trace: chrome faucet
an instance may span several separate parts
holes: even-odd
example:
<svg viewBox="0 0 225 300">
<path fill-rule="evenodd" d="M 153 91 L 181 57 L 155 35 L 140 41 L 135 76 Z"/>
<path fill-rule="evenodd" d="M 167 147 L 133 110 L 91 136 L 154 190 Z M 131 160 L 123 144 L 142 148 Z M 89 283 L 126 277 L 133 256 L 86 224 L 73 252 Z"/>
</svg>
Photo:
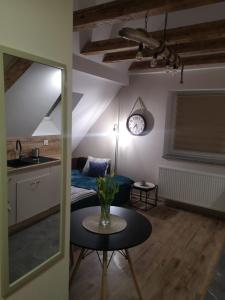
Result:
<svg viewBox="0 0 225 300">
<path fill-rule="evenodd" d="M 19 159 L 23 158 L 22 157 L 22 147 L 21 142 L 22 141 L 18 140 L 16 142 L 16 151 L 19 152 Z"/>
</svg>

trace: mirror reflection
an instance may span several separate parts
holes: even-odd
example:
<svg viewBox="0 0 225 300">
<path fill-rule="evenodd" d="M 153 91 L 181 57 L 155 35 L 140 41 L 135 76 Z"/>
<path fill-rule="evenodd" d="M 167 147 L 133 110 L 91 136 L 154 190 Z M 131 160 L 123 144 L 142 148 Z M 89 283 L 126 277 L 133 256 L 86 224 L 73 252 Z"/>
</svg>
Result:
<svg viewBox="0 0 225 300">
<path fill-rule="evenodd" d="M 8 210 L 9 272 L 9 282 L 12 283 L 45 262 L 59 251 L 60 227 L 60 194 L 61 156 L 60 144 L 61 128 L 61 116 L 62 70 L 54 67 L 10 55 L 4 54 L 4 71 L 6 116 L 8 183 Z"/>
</svg>

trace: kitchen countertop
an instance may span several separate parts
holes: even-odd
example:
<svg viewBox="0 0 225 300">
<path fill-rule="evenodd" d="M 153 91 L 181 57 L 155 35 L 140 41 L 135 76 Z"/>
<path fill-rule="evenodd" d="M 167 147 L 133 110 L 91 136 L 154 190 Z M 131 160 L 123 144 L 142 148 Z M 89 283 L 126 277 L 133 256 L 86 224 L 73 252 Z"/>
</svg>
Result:
<svg viewBox="0 0 225 300">
<path fill-rule="evenodd" d="M 8 174 L 13 174 L 26 171 L 30 171 L 34 170 L 48 167 L 56 165 L 59 165 L 61 162 L 61 158 L 60 160 L 59 156 L 54 156 L 52 155 L 47 157 L 55 158 L 57 160 L 38 164 L 33 164 L 17 168 L 9 167 L 8 168 Z"/>
</svg>

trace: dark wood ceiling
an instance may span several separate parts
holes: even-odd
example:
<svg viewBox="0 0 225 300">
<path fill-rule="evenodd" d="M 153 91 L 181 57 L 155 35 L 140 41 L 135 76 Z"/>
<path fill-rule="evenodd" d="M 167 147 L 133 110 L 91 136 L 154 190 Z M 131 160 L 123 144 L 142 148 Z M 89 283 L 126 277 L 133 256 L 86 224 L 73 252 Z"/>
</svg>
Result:
<svg viewBox="0 0 225 300">
<path fill-rule="evenodd" d="M 32 61 L 21 58 L 19 58 L 15 57 L 15 58 L 11 60 L 11 61 L 7 67 L 4 71 L 4 84 L 5 92 L 10 89 L 13 84 L 25 73 L 32 64 L 33 63 Z"/>
<path fill-rule="evenodd" d="M 169 1 L 163 0 L 120 0 L 80 10 L 74 12 L 74 31 L 93 28 L 93 26 L 101 26 L 108 23 L 112 24 L 142 17 L 148 12 L 149 15 L 157 15 L 168 12 L 192 8 L 224 1 L 202 0 L 173 0 Z M 216 21 L 181 27 L 167 30 L 167 43 L 172 46 L 175 51 L 181 55 L 185 65 L 192 66 L 200 66 L 204 65 L 225 63 L 225 20 Z M 138 45 L 136 42 L 125 40 L 119 37 L 117 38 L 88 42 L 80 52 L 84 55 L 91 55 L 104 54 L 103 62 L 107 63 L 122 62 L 132 62 L 130 70 L 141 70 L 151 68 L 149 62 L 152 58 L 146 57 L 140 62 L 136 60 L 136 56 Z M 158 40 L 162 39 L 163 35 L 162 31 L 151 32 L 152 37 Z M 162 61 L 154 69 L 162 68 Z"/>
</svg>

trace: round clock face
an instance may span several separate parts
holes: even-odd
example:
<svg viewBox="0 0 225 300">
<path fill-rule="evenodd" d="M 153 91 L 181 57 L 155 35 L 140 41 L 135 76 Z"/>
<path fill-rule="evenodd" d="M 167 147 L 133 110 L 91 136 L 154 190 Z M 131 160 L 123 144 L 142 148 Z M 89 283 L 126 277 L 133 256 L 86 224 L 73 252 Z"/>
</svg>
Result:
<svg viewBox="0 0 225 300">
<path fill-rule="evenodd" d="M 132 114 L 127 120 L 127 129 L 134 135 L 141 135 L 144 131 L 146 127 L 146 123 L 145 119 L 142 115 L 138 114 Z"/>
</svg>

